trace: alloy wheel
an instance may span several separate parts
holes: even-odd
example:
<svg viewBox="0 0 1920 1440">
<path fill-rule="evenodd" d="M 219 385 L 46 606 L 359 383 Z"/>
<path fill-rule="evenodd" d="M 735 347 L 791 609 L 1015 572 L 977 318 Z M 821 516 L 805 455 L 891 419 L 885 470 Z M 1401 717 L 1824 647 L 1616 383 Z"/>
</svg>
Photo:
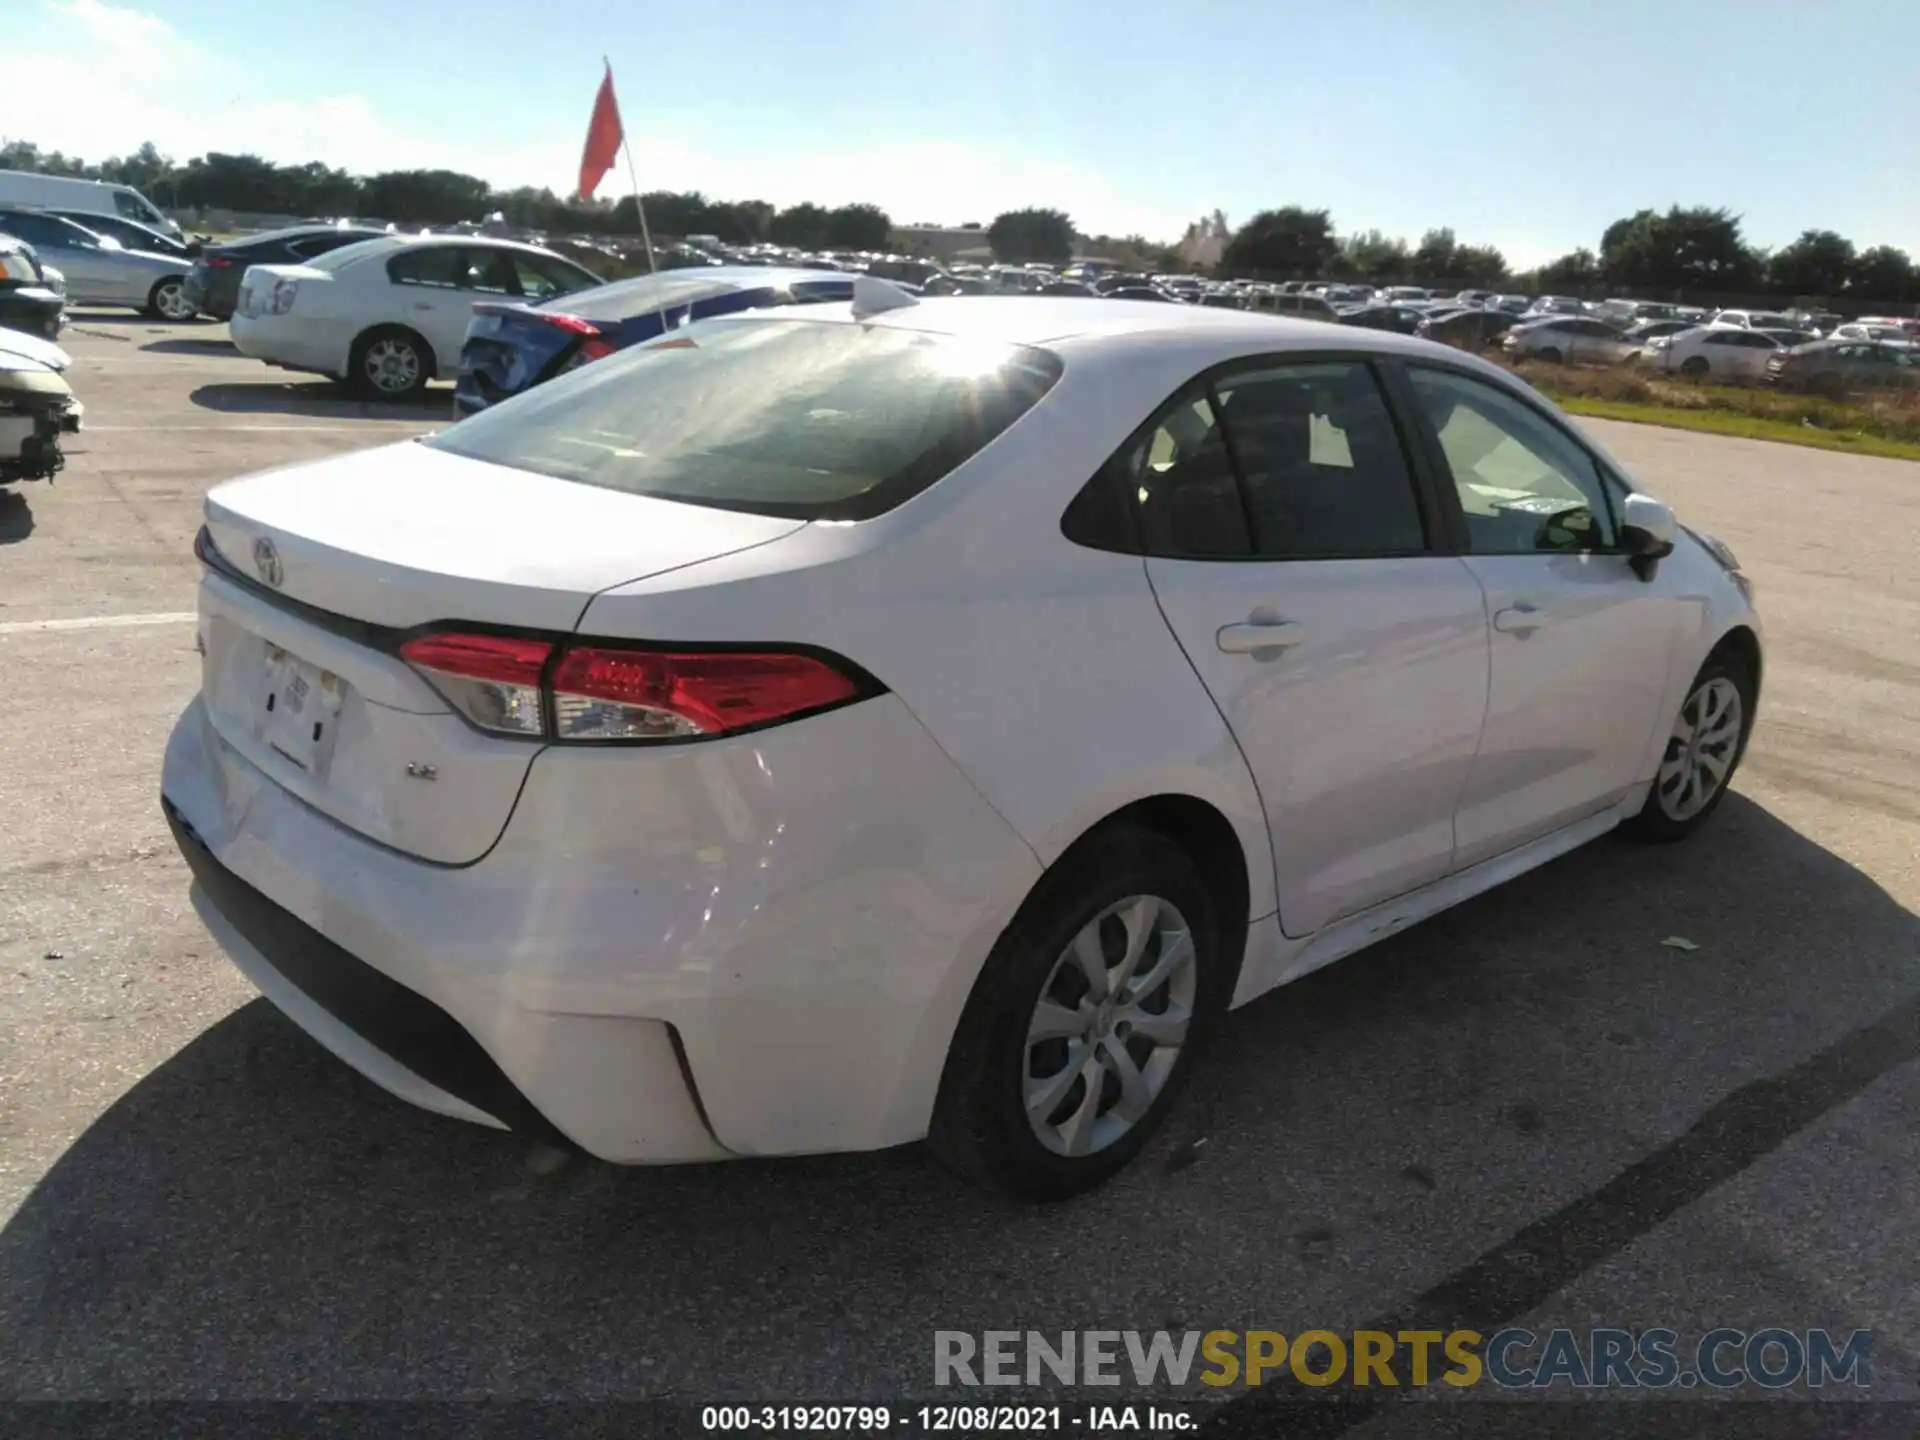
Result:
<svg viewBox="0 0 1920 1440">
<path fill-rule="evenodd" d="M 1680 709 L 1654 786 L 1661 812 L 1674 822 L 1687 821 L 1702 811 L 1723 785 L 1735 760 L 1742 733 L 1743 712 L 1740 691 L 1731 679 L 1717 675 L 1700 683 Z"/>
<path fill-rule="evenodd" d="M 1186 918 L 1167 898 L 1136 894 L 1109 906 L 1083 926 L 1056 961 L 1041 991 L 1029 1022 L 1022 1079 L 1024 1108 L 1036 1138 L 1052 1153 L 1072 1157 L 1091 1155 L 1112 1146 L 1143 1120 L 1166 1085 L 1186 1043 L 1199 989 L 1194 943 Z"/>
<path fill-rule="evenodd" d="M 381 392 L 389 394 L 402 394 L 414 388 L 420 379 L 421 363 L 418 353 L 410 343 L 401 339 L 389 337 L 375 340 L 367 349 L 363 361 L 363 369 L 370 383 Z"/>
<path fill-rule="evenodd" d="M 183 285 L 178 281 L 170 281 L 162 284 L 157 290 L 154 297 L 155 307 L 163 318 L 175 322 L 191 319 L 197 313 L 196 308 L 186 294 Z"/>
</svg>

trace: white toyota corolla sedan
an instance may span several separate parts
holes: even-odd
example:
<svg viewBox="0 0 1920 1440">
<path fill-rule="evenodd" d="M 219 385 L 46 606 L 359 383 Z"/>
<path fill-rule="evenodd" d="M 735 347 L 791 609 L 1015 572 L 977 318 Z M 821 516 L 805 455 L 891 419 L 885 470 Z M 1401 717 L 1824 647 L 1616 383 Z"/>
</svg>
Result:
<svg viewBox="0 0 1920 1440">
<path fill-rule="evenodd" d="M 1657 841 L 1691 834 L 1721 801 L 1755 718 L 1762 654 L 1748 583 L 1724 545 L 1681 527 L 1589 438 L 1514 377 L 1453 349 L 1379 332 L 1195 307 L 1027 297 L 924 299 L 863 280 L 852 303 L 707 320 L 572 373 L 433 436 L 231 482 L 211 492 L 200 537 L 202 688 L 170 737 L 162 790 L 205 923 L 247 976 L 313 1037 L 388 1090 L 425 1107 L 634 1164 L 865 1149 L 925 1138 L 964 1174 L 1030 1197 L 1078 1192 L 1126 1164 L 1167 1114 L 1214 1019 L 1233 1007 L 1617 828 Z"/>
</svg>

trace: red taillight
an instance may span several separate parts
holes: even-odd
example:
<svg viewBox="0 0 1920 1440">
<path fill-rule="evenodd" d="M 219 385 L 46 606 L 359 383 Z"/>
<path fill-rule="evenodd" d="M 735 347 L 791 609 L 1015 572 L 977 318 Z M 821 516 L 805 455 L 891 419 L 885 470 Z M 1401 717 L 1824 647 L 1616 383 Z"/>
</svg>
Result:
<svg viewBox="0 0 1920 1440">
<path fill-rule="evenodd" d="M 236 263 L 231 258 L 223 256 L 203 256 L 204 263 L 210 268 L 230 268 Z"/>
<path fill-rule="evenodd" d="M 538 312 L 542 321 L 569 334 L 583 337 L 582 342 L 562 367 L 563 371 L 573 369 L 613 353 L 617 347 L 604 338 L 602 331 L 595 325 L 581 317 L 561 312 Z"/>
<path fill-rule="evenodd" d="M 214 566 L 216 552 L 209 529 L 204 523 L 198 530 L 193 541 L 193 553 L 196 559 L 205 565 Z"/>
<path fill-rule="evenodd" d="M 540 679 L 553 647 L 544 640 L 462 633 L 439 633 L 414 638 L 400 646 L 400 657 L 419 672 L 450 703 L 479 728 L 497 733 L 538 738 L 545 734 Z"/>
<path fill-rule="evenodd" d="M 632 740 L 714 735 L 767 724 L 847 701 L 858 693 L 858 685 L 847 675 L 822 659 L 789 652 L 678 652 L 583 648 L 565 652 L 552 676 L 556 730 L 561 740 Z"/>
<path fill-rule="evenodd" d="M 403 643 L 399 654 L 474 725 L 494 733 L 576 743 L 664 740 L 720 735 L 798 717 L 860 696 L 862 683 L 827 659 L 790 651 L 689 652 L 585 645 L 559 652 L 546 640 L 441 631 Z"/>
<path fill-rule="evenodd" d="M 537 312 L 537 317 L 545 323 L 569 333 L 587 336 L 597 336 L 602 333 L 597 326 L 581 317 L 563 312 L 544 312 Z"/>
</svg>

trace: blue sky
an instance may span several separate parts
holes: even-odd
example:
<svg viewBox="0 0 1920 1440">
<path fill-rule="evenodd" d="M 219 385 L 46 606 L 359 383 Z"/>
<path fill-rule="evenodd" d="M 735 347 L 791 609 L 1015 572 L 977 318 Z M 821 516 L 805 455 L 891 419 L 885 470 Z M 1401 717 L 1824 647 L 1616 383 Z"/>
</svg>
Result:
<svg viewBox="0 0 1920 1440">
<path fill-rule="evenodd" d="M 1527 265 L 1597 240 L 1608 221 L 1643 206 L 1706 202 L 1743 213 L 1750 240 L 1774 247 L 1813 225 L 1920 253 L 1920 0 L 1334 0 L 1191 0 L 1181 7 L 1135 0 L 737 0 L 651 4 L 509 0 L 128 0 L 0 0 L 11 20 L 0 68 L 0 133 L 95 157 L 152 139 L 177 158 L 216 148 L 370 169 L 443 164 L 497 181 L 570 187 L 603 52 L 610 56 L 643 187 L 698 188 L 722 198 L 880 202 L 899 221 L 969 222 L 1024 203 L 1060 205 L 1085 229 L 1176 238 L 1187 222 L 1218 207 L 1236 224 L 1258 209 L 1293 202 L 1331 209 L 1337 228 L 1409 235 L 1442 223 Z"/>
</svg>

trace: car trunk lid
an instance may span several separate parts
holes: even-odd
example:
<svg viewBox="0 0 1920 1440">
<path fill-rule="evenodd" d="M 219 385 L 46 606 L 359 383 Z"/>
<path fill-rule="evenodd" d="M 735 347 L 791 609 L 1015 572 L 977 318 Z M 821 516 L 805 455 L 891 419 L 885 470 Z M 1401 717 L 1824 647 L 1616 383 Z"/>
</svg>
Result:
<svg viewBox="0 0 1920 1440">
<path fill-rule="evenodd" d="M 540 741 L 483 734 L 456 712 L 397 653 L 405 637 L 431 629 L 504 628 L 519 632 L 571 633 L 594 593 L 779 539 L 804 523 L 655 500 L 488 464 L 409 443 L 236 481 L 213 490 L 205 506 L 210 568 L 201 588 L 202 699 L 213 726 L 230 751 L 223 763 L 242 759 L 322 813 L 377 842 L 437 864 L 464 864 L 482 857 L 503 829 Z"/>
</svg>

